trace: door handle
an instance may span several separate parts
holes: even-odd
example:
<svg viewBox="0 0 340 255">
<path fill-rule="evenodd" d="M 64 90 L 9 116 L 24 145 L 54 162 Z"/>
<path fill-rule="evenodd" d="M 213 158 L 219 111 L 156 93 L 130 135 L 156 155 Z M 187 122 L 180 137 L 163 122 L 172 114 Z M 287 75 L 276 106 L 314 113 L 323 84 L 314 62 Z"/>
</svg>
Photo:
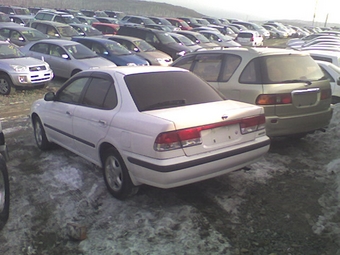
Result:
<svg viewBox="0 0 340 255">
<path fill-rule="evenodd" d="M 107 123 L 105 122 L 107 121 L 101 120 L 97 121 L 102 125 L 106 126 Z"/>
</svg>

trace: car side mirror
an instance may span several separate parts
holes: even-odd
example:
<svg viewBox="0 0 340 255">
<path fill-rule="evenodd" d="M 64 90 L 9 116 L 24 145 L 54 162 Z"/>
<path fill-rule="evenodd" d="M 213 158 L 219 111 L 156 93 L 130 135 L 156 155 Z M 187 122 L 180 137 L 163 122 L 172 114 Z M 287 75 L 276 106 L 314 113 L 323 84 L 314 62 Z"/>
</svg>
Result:
<svg viewBox="0 0 340 255">
<path fill-rule="evenodd" d="M 49 92 L 45 94 L 44 99 L 46 101 L 54 101 L 56 96 L 54 92 Z"/>
<path fill-rule="evenodd" d="M 63 54 L 60 56 L 64 59 L 69 59 L 69 56 L 67 54 Z"/>
<path fill-rule="evenodd" d="M 136 52 L 140 52 L 138 48 L 136 47 L 132 49 L 134 50 L 132 51 Z"/>
</svg>

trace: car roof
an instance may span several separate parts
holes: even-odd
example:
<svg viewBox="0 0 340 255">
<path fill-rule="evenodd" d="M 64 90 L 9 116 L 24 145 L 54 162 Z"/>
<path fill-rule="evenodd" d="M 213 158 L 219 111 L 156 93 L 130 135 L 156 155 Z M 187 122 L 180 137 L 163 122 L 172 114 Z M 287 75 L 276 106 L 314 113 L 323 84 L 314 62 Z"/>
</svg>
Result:
<svg viewBox="0 0 340 255">
<path fill-rule="evenodd" d="M 196 52 L 189 53 L 186 55 L 199 54 L 220 53 L 241 54 L 247 52 L 247 54 L 255 56 L 259 56 L 280 55 L 286 54 L 305 55 L 309 55 L 309 52 L 290 50 L 291 49 L 275 48 L 271 48 L 259 47 L 255 48 L 243 47 L 230 47 L 232 48 L 215 49 L 209 50 L 211 49 L 199 50 Z"/>
<path fill-rule="evenodd" d="M 94 41 L 103 43 L 107 42 L 111 42 L 115 43 L 115 42 L 109 39 L 101 37 L 91 37 L 77 36 L 73 38 L 76 39 L 80 39 L 90 41 Z"/>
<path fill-rule="evenodd" d="M 41 39 L 41 40 L 33 42 L 30 44 L 43 43 L 51 43 L 63 46 L 66 45 L 75 45 L 80 43 L 74 41 L 62 39 Z"/>
<path fill-rule="evenodd" d="M 106 72 L 112 74 L 116 73 L 120 73 L 124 75 L 128 75 L 140 73 L 148 73 L 164 71 L 173 71 L 190 72 L 187 70 L 182 68 L 174 67 L 169 67 L 150 65 L 152 66 L 119 66 L 111 68 L 102 68 L 98 70 L 95 71 L 99 72 Z M 94 72 L 94 70 L 89 70 L 87 71 L 83 71 L 82 73 L 88 72 L 90 73 Z"/>
<path fill-rule="evenodd" d="M 114 40 L 114 38 L 127 40 L 128 41 L 139 41 L 143 40 L 143 39 L 131 36 L 117 35 L 111 36 L 113 35 L 104 35 L 104 39 L 105 37 L 109 38 L 113 38 Z"/>
</svg>

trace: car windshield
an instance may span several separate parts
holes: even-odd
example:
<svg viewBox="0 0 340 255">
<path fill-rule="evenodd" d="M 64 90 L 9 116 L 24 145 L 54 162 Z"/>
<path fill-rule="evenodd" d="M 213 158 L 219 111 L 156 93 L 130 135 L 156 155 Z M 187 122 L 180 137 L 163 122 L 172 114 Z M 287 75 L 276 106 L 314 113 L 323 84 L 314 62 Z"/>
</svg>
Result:
<svg viewBox="0 0 340 255">
<path fill-rule="evenodd" d="M 105 46 L 110 52 L 111 53 L 115 55 L 124 55 L 131 54 L 131 52 L 124 47 L 124 46 L 119 43 L 113 42 L 107 42 L 106 44 L 105 42 Z"/>
<path fill-rule="evenodd" d="M 16 15 L 31 15 L 30 11 L 26 8 L 15 8 L 14 11 Z"/>
<path fill-rule="evenodd" d="M 93 36 L 102 35 L 102 32 L 101 32 L 93 27 L 90 26 L 86 27 L 88 26 L 82 28 L 82 29 L 88 37 L 89 36 Z"/>
<path fill-rule="evenodd" d="M 66 16 L 61 16 L 60 19 L 61 19 L 63 23 L 70 24 L 74 23 L 78 24 L 81 23 L 79 20 L 72 15 L 66 15 L 68 16 L 64 15 Z"/>
<path fill-rule="evenodd" d="M 79 35 L 79 34 L 73 27 L 67 26 L 62 26 L 64 27 L 59 27 L 57 28 L 61 36 L 66 37 L 70 37 Z"/>
<path fill-rule="evenodd" d="M 223 101 L 224 99 L 217 91 L 197 76 L 190 72 L 176 71 L 170 72 L 159 72 L 151 73 L 153 72 L 134 74 L 125 76 L 125 81 L 132 97 L 139 111 L 155 110 L 160 109 L 178 107 L 185 105 L 190 105 L 213 102 L 219 101 Z"/>
<path fill-rule="evenodd" d="M 263 83 L 267 84 L 274 83 L 283 83 L 308 82 L 313 81 L 320 80 L 324 78 L 323 72 L 317 63 L 308 55 L 296 55 L 292 54 L 290 55 L 280 55 L 264 57 L 262 63 L 261 70 L 266 70 L 263 74 Z"/>
<path fill-rule="evenodd" d="M 191 46 L 196 44 L 195 43 L 185 36 L 181 36 L 179 35 L 178 37 L 181 42 L 182 43 L 187 46 Z"/>
<path fill-rule="evenodd" d="M 110 17 L 103 11 L 96 11 L 95 13 L 96 17 Z"/>
<path fill-rule="evenodd" d="M 143 40 L 137 40 L 133 42 L 141 51 L 146 52 L 154 51 L 157 49 L 145 41 Z"/>
<path fill-rule="evenodd" d="M 210 42 L 205 36 L 201 34 L 197 34 L 196 37 L 200 42 L 205 43 L 209 43 Z"/>
<path fill-rule="evenodd" d="M 37 30 L 33 29 L 31 30 L 25 30 L 21 32 L 24 37 L 29 41 L 39 41 L 37 40 L 48 38 L 48 36 Z"/>
<path fill-rule="evenodd" d="M 170 34 L 166 33 L 160 33 L 158 34 L 157 35 L 158 39 L 163 43 L 161 44 L 165 44 L 176 43 L 176 41 L 172 38 Z"/>
<path fill-rule="evenodd" d="M 24 57 L 24 55 L 19 49 L 19 48 L 11 44 L 0 44 L 0 59 L 17 58 Z"/>
<path fill-rule="evenodd" d="M 68 45 L 64 46 L 64 47 L 68 53 L 72 55 L 75 59 L 82 59 L 98 57 L 98 55 L 94 52 L 85 46 L 81 44 L 77 44 L 75 45 Z"/>
</svg>

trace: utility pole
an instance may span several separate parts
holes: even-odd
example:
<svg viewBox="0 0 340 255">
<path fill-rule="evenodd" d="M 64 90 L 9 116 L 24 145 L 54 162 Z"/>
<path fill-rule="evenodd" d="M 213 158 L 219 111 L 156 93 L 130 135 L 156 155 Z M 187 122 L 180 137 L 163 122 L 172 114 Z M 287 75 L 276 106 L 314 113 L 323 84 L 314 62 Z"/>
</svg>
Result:
<svg viewBox="0 0 340 255">
<path fill-rule="evenodd" d="M 314 13 L 313 18 L 312 26 L 314 26 L 315 19 L 316 15 L 317 6 L 318 2 L 318 0 L 316 0 L 315 5 Z"/>
</svg>

